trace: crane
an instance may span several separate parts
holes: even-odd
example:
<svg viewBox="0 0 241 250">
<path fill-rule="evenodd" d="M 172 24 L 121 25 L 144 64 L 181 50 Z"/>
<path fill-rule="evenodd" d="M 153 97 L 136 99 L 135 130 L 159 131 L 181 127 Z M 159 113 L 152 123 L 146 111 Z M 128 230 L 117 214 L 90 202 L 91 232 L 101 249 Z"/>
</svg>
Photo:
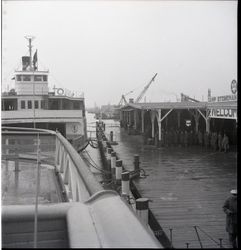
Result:
<svg viewBox="0 0 241 250">
<path fill-rule="evenodd" d="M 157 72 L 152 78 L 150 82 L 146 85 L 138 97 L 136 98 L 135 103 L 138 103 L 142 98 L 150 86 L 153 81 L 154 81 L 157 74 Z"/>
<path fill-rule="evenodd" d="M 126 100 L 125 96 L 126 96 L 131 93 L 133 93 L 134 90 L 128 92 L 127 93 L 122 95 L 120 100 L 118 106 L 120 106 L 124 103 L 125 106 L 128 102 Z"/>
</svg>

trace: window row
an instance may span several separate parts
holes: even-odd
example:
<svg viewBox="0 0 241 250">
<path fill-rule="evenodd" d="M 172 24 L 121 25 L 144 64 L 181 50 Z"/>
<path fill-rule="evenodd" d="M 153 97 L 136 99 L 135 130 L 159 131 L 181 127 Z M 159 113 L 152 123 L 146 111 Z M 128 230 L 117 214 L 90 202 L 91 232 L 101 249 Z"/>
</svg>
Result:
<svg viewBox="0 0 241 250">
<path fill-rule="evenodd" d="M 30 75 L 17 75 L 16 78 L 17 76 L 17 81 L 31 81 L 32 79 L 35 81 L 42 81 L 46 82 L 47 80 L 47 75 L 36 75 L 32 76 L 35 78 L 31 78 L 33 77 Z"/>
<path fill-rule="evenodd" d="M 22 100 L 21 103 L 21 109 L 32 109 L 33 105 L 33 101 L 29 100 L 28 101 Z M 38 101 L 40 100 L 34 100 L 34 107 L 35 109 L 39 109 L 39 107 L 42 109 L 44 109 L 44 101 L 42 100 Z M 39 104 L 40 102 L 40 106 Z"/>
</svg>

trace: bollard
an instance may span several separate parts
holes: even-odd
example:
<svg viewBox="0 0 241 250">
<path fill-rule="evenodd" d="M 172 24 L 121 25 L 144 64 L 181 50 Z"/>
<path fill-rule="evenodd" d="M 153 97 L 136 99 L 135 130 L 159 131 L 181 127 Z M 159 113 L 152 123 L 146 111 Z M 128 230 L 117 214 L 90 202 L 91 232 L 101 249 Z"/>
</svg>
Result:
<svg viewBox="0 0 241 250">
<path fill-rule="evenodd" d="M 170 229 L 170 236 L 171 248 L 173 248 L 172 241 L 172 230 L 174 229 L 170 228 L 169 231 Z"/>
<path fill-rule="evenodd" d="M 189 248 L 189 243 L 186 243 L 187 248 Z"/>
<path fill-rule="evenodd" d="M 102 142 L 104 152 L 106 152 L 106 146 L 107 148 L 106 140 L 104 138 Z"/>
<path fill-rule="evenodd" d="M 136 212 L 138 216 L 145 225 L 148 225 L 148 201 L 150 201 L 146 198 L 138 198 L 136 201 Z"/>
<path fill-rule="evenodd" d="M 220 244 L 220 248 L 223 248 L 222 243 L 222 238 L 219 238 Z"/>
<path fill-rule="evenodd" d="M 134 163 L 133 161 L 134 165 L 134 170 L 139 170 L 139 162 L 140 164 L 139 159 L 139 155 L 135 154 L 137 155 L 134 155 Z"/>
<path fill-rule="evenodd" d="M 115 172 L 116 160 L 116 152 L 112 151 L 111 154 L 111 169 L 112 177 L 114 180 L 115 176 Z"/>
<path fill-rule="evenodd" d="M 122 191 L 122 195 L 126 195 L 129 196 L 130 188 L 130 179 L 129 181 L 130 175 L 128 171 L 124 172 L 121 175 L 121 181 Z"/>
<path fill-rule="evenodd" d="M 122 167 L 122 160 L 117 160 L 116 163 L 115 169 L 115 173 L 116 183 L 119 184 L 121 183 Z"/>
<path fill-rule="evenodd" d="M 107 160 L 111 160 L 111 152 L 114 150 L 111 148 L 107 148 Z"/>
<path fill-rule="evenodd" d="M 113 142 L 113 131 L 110 131 L 110 142 Z"/>
</svg>

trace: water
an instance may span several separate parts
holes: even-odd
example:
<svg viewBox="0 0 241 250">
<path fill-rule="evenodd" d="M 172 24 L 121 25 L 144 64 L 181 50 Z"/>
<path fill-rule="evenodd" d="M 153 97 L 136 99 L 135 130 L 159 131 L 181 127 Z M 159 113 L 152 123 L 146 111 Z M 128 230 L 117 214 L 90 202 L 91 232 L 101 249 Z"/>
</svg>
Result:
<svg viewBox="0 0 241 250">
<path fill-rule="evenodd" d="M 225 231 L 225 215 L 222 209 L 223 203 L 229 194 L 229 191 L 237 186 L 237 152 L 231 152 L 227 153 L 219 152 L 215 152 L 210 149 L 205 149 L 198 146 L 194 146 L 185 148 L 181 147 L 157 148 L 153 146 L 144 145 L 142 137 L 135 135 L 128 135 L 123 129 L 119 127 L 119 122 L 112 120 L 103 120 L 106 125 L 106 134 L 108 139 L 111 130 L 113 131 L 114 139 L 119 144 L 113 147 L 120 159 L 122 159 L 124 167 L 130 171 L 134 170 L 133 160 L 135 154 L 139 154 L 141 163 L 139 167 L 143 168 L 148 176 L 145 178 L 137 179 L 135 183 L 142 196 L 152 200 L 149 205 L 160 224 L 169 237 L 170 229 L 173 229 L 173 243 L 174 247 L 186 248 L 186 243 L 190 243 L 189 247 L 200 248 L 200 246 L 193 226 L 199 226 L 205 233 L 199 231 L 203 246 L 206 247 L 218 248 L 219 237 L 223 239 L 223 245 L 227 247 L 228 245 L 227 233 Z M 86 149 L 99 166 L 101 165 L 98 150 L 89 147 Z M 88 113 L 87 117 L 88 125 L 88 129 L 95 131 L 95 126 L 91 127 L 90 125 L 95 125 L 94 115 Z M 94 169 L 95 172 L 101 180 L 101 173 Z"/>
</svg>

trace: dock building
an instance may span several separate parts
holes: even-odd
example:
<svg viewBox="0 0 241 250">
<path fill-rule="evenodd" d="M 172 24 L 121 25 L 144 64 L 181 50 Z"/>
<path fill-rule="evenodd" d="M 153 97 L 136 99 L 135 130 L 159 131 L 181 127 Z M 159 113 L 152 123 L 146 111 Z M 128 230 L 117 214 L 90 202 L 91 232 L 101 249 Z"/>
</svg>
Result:
<svg viewBox="0 0 241 250">
<path fill-rule="evenodd" d="M 192 101 L 195 99 L 189 100 L 192 98 L 181 98 L 181 101 L 177 102 L 134 103 L 132 99 L 124 106 L 120 110 L 120 119 L 121 125 L 128 130 L 130 134 L 142 134 L 150 138 L 155 139 L 160 144 L 163 139 L 163 135 L 164 131 L 169 131 L 176 130 L 197 133 L 200 131 L 203 133 L 208 132 L 226 133 L 230 140 L 230 144 L 236 145 L 237 131 L 237 88 L 233 89 L 233 80 L 231 85 L 232 95 L 228 95 L 215 97 L 211 97 L 211 93 L 210 89 L 207 102 Z"/>
</svg>

